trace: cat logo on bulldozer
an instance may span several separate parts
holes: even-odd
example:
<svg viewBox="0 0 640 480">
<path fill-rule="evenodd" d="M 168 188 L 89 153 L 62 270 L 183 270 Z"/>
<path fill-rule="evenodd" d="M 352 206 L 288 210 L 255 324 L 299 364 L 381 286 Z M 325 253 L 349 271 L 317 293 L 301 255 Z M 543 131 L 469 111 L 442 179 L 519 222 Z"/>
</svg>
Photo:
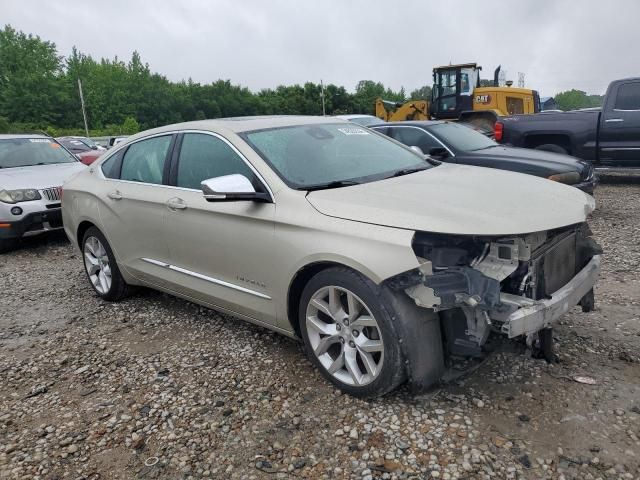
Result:
<svg viewBox="0 0 640 480">
<path fill-rule="evenodd" d="M 490 103 L 491 99 L 491 96 L 488 94 L 482 94 L 480 95 L 476 95 L 475 98 L 475 103 L 486 104 Z"/>
</svg>

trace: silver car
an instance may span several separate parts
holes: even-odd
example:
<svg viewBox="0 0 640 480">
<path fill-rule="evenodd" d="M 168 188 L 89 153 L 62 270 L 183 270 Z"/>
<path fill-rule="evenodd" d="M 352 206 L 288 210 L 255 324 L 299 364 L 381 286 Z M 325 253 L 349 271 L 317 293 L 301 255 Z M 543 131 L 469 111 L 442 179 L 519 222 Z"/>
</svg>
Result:
<svg viewBox="0 0 640 480">
<path fill-rule="evenodd" d="M 336 118 L 300 117 L 252 117 L 183 123 L 139 133 L 64 185 L 63 216 L 66 234 L 80 250 L 89 282 L 100 297 L 112 301 L 125 297 L 131 285 L 146 285 L 302 339 L 311 360 L 328 379 L 344 391 L 363 398 L 384 394 L 408 380 L 415 389 L 428 388 L 441 378 L 448 354 L 481 355 L 490 332 L 537 341 L 548 350 L 552 338 L 548 333 L 554 322 L 578 302 L 587 310 L 593 307 L 591 292 L 599 270 L 600 254 L 585 222 L 595 205 L 593 198 L 576 189 L 547 180 L 510 172 L 433 162 L 413 150 L 366 128 Z"/>
<path fill-rule="evenodd" d="M 6 250 L 16 245 L 21 238 L 38 234 L 53 230 L 62 229 L 61 208 L 61 188 L 64 181 L 85 168 L 75 157 L 52 138 L 42 135 L 0 135 L 0 251 Z"/>
</svg>

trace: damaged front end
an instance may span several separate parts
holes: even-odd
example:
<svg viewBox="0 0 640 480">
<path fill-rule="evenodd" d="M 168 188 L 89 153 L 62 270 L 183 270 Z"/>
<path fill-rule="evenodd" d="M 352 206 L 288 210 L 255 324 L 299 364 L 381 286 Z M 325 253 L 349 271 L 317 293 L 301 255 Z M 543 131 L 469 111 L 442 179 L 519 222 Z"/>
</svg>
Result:
<svg viewBox="0 0 640 480">
<path fill-rule="evenodd" d="M 405 292 L 418 306 L 439 312 L 449 353 L 460 355 L 479 355 L 491 331 L 499 332 L 511 338 L 525 335 L 529 341 L 539 331 L 549 327 L 561 316 L 582 301 L 583 309 L 590 304 L 589 299 L 600 269 L 601 249 L 593 239 L 586 222 L 558 229 L 521 235 L 498 237 L 482 237 L 416 232 L 413 242 L 413 250 L 421 263 L 420 267 L 387 280 L 387 284 L 392 290 Z"/>
</svg>

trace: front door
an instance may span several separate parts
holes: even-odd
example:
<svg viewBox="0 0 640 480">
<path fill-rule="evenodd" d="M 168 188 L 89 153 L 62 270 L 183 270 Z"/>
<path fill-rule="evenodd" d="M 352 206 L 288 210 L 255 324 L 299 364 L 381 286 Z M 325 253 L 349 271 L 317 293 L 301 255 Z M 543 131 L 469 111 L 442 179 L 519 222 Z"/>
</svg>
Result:
<svg viewBox="0 0 640 480">
<path fill-rule="evenodd" d="M 173 288 L 180 293 L 259 320 L 274 324 L 276 316 L 271 277 L 274 270 L 273 256 L 275 204 L 246 201 L 206 201 L 199 186 L 203 180 L 230 174 L 242 174 L 251 180 L 257 191 L 265 188 L 263 182 L 234 147 L 219 135 L 204 133 L 185 133 L 178 142 L 179 152 L 171 169 L 171 182 L 175 187 L 172 197 L 165 210 L 165 237 L 169 248 L 171 263 L 167 277 L 173 284 Z"/>
<path fill-rule="evenodd" d="M 600 158 L 603 165 L 609 164 L 624 167 L 640 166 L 640 80 L 630 81 L 619 84 L 615 90 L 610 93 L 611 98 L 607 98 L 607 103 L 603 108 L 599 140 Z"/>
</svg>

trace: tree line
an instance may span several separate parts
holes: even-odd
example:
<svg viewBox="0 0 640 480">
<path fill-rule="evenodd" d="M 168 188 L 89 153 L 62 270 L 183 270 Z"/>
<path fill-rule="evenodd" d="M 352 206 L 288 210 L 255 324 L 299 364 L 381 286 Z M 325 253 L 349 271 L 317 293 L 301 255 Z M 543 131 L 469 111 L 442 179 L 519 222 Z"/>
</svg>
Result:
<svg viewBox="0 0 640 480">
<path fill-rule="evenodd" d="M 174 83 L 161 74 L 153 72 L 135 50 L 127 62 L 118 58 L 97 60 L 74 47 L 68 56 L 61 56 L 54 43 L 14 29 L 8 24 L 0 32 L 0 132 L 10 132 L 43 130 L 54 135 L 83 133 L 83 120 L 77 79 L 82 81 L 90 134 L 95 136 L 125 134 L 172 123 L 209 118 L 272 114 L 322 115 L 322 86 L 318 83 L 308 82 L 303 85 L 280 86 L 253 92 L 247 88 L 222 79 L 206 84 L 186 80 Z M 361 80 L 352 94 L 342 86 L 331 84 L 324 86 L 325 111 L 329 115 L 355 113 L 373 114 L 376 97 L 399 102 L 430 98 L 431 87 L 426 85 L 407 94 L 403 88 L 397 91 L 372 80 Z"/>
</svg>

